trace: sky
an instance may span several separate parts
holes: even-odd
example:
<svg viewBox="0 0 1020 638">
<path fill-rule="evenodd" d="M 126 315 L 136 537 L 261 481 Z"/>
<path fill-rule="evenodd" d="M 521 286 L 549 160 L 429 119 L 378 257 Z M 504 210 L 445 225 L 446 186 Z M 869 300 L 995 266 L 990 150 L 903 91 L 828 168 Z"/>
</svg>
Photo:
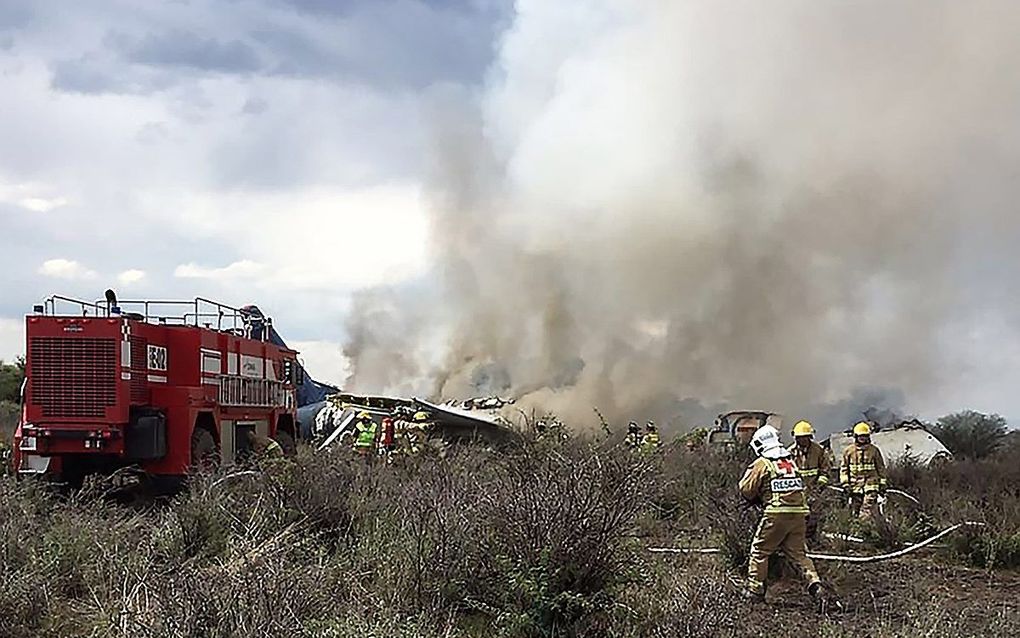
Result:
<svg viewBox="0 0 1020 638">
<path fill-rule="evenodd" d="M 77 2 L 0 0 L 0 218 L 4 271 L 0 304 L 0 357 L 8 359 L 23 352 L 22 317 L 37 302 L 52 293 L 95 299 L 111 286 L 124 298 L 214 298 L 231 304 L 260 303 L 322 378 L 339 381 L 345 376 L 339 350 L 343 316 L 353 289 L 412 280 L 421 271 L 426 231 L 421 199 L 423 109 L 437 92 L 478 87 L 493 56 L 496 33 L 509 14 L 509 3 L 485 0 L 179 0 Z"/>
<path fill-rule="evenodd" d="M 802 0 L 750 5 L 726 0 L 0 0 L 0 359 L 24 353 L 23 314 L 51 293 L 96 300 L 110 286 L 124 298 L 208 298 L 263 307 L 315 376 L 338 384 L 354 378 L 367 391 L 468 392 L 480 376 L 552 405 L 587 408 L 607 391 L 622 411 L 696 398 L 707 402 L 835 403 L 876 386 L 902 408 L 929 417 L 968 407 L 1020 420 L 1020 307 L 1011 291 L 1020 275 L 1016 166 L 1020 159 L 1018 10 L 1010 0 L 825 3 Z"/>
</svg>

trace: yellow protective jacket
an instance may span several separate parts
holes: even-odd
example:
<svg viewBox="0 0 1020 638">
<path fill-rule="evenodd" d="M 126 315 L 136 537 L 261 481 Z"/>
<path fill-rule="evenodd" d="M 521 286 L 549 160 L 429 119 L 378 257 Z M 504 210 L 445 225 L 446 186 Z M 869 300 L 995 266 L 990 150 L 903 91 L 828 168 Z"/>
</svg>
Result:
<svg viewBox="0 0 1020 638">
<path fill-rule="evenodd" d="M 772 460 L 758 457 L 747 469 L 739 483 L 739 489 L 743 497 L 750 501 L 760 500 L 765 507 L 764 514 L 809 514 L 804 489 L 804 480 L 797 475 L 797 467 L 791 458 Z"/>
<path fill-rule="evenodd" d="M 373 421 L 357 421 L 354 432 L 355 435 L 354 448 L 367 448 L 374 445 L 378 428 L 377 424 Z"/>
<path fill-rule="evenodd" d="M 842 485 L 857 494 L 884 491 L 888 483 L 886 467 L 880 450 L 872 444 L 858 446 L 856 442 L 849 445 L 843 452 L 840 470 L 840 481 Z"/>
<path fill-rule="evenodd" d="M 645 434 L 642 438 L 640 444 L 642 450 L 646 452 L 650 452 L 658 449 L 661 443 L 660 437 L 657 431 L 653 431 Z"/>
<path fill-rule="evenodd" d="M 792 458 L 797 466 L 799 475 L 804 479 L 805 486 L 809 491 L 816 486 L 823 487 L 828 484 L 831 467 L 831 460 L 828 452 L 815 441 L 811 441 L 807 449 L 803 450 L 795 443 L 788 448 Z"/>
</svg>

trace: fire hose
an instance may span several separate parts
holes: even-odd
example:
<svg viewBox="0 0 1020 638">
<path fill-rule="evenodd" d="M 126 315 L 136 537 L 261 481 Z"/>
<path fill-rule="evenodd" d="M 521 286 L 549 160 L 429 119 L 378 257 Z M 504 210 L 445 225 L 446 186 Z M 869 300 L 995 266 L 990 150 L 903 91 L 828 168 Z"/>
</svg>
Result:
<svg viewBox="0 0 1020 638">
<path fill-rule="evenodd" d="M 906 499 L 921 507 L 921 502 L 913 496 L 901 490 L 891 488 L 886 490 L 887 494 L 895 495 Z M 831 490 L 839 492 L 846 495 L 848 491 L 841 487 L 833 485 L 830 485 L 826 487 Z"/>
<path fill-rule="evenodd" d="M 869 556 L 846 556 L 814 553 L 810 552 L 806 555 L 813 560 L 858 563 L 873 563 L 898 558 L 929 545 L 959 529 L 966 527 L 983 527 L 986 523 L 970 521 L 965 521 L 952 526 L 922 541 L 905 547 L 897 551 L 884 554 Z M 649 552 L 659 554 L 716 554 L 722 551 L 718 548 L 685 548 L 653 547 L 648 549 Z"/>
</svg>

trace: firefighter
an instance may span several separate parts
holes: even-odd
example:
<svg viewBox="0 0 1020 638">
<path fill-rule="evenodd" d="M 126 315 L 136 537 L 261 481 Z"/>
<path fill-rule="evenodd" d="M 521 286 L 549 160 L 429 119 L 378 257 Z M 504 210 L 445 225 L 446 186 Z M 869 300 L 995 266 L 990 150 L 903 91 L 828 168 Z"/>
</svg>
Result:
<svg viewBox="0 0 1020 638">
<path fill-rule="evenodd" d="M 821 500 L 820 493 L 828 485 L 831 462 L 828 454 L 824 448 L 813 440 L 814 429 L 810 422 L 802 420 L 795 424 L 793 431 L 795 442 L 787 449 L 798 468 L 798 474 L 804 481 L 805 493 L 808 498 L 811 511 L 807 518 L 807 533 L 809 539 L 814 539 L 821 520 L 820 504 Z"/>
<path fill-rule="evenodd" d="M 259 460 L 279 459 L 284 457 L 284 451 L 277 441 L 267 436 L 258 435 L 253 428 L 246 431 L 246 436 L 252 458 Z"/>
<path fill-rule="evenodd" d="M 392 454 L 396 448 L 395 435 L 395 428 L 394 419 L 388 416 L 383 418 L 382 422 L 381 435 L 379 441 L 379 454 L 386 457 L 386 461 L 389 462 Z"/>
<path fill-rule="evenodd" d="M 652 420 L 646 423 L 646 429 L 641 441 L 641 447 L 642 451 L 647 453 L 656 451 L 661 446 L 661 440 L 655 424 Z"/>
<path fill-rule="evenodd" d="M 401 443 L 402 453 L 406 455 L 416 455 L 420 453 L 425 444 L 428 430 L 430 425 L 428 412 L 418 411 L 412 415 L 410 422 L 404 421 L 401 436 Z"/>
<path fill-rule="evenodd" d="M 859 422 L 853 427 L 854 442 L 845 449 L 842 456 L 840 470 L 840 484 L 849 496 L 851 505 L 862 522 L 870 522 L 879 519 L 878 505 L 880 496 L 884 496 L 888 483 L 885 464 L 880 450 L 870 442 L 871 426 L 865 422 Z"/>
<path fill-rule="evenodd" d="M 625 445 L 632 450 L 636 450 L 640 448 L 642 443 L 642 438 L 638 424 L 634 421 L 630 421 L 628 425 L 628 432 L 624 440 Z"/>
<path fill-rule="evenodd" d="M 688 451 L 696 451 L 703 448 L 709 435 L 709 428 L 704 426 L 695 428 L 682 437 L 683 442 Z"/>
<path fill-rule="evenodd" d="M 806 536 L 806 517 L 809 511 L 805 495 L 803 479 L 797 475 L 797 467 L 790 457 L 788 450 L 782 446 L 777 430 L 768 424 L 756 430 L 749 445 L 757 457 L 747 469 L 739 483 L 740 494 L 749 502 L 764 505 L 764 512 L 756 530 L 750 549 L 746 595 L 757 600 L 764 600 L 769 558 L 776 550 L 782 550 L 786 557 L 798 567 L 807 582 L 810 595 L 816 598 L 821 592 L 821 583 L 812 561 L 807 557 Z"/>
<path fill-rule="evenodd" d="M 355 425 L 353 446 L 358 455 L 370 460 L 375 446 L 375 442 L 378 428 L 370 413 L 366 411 L 362 411 L 357 416 Z"/>
</svg>

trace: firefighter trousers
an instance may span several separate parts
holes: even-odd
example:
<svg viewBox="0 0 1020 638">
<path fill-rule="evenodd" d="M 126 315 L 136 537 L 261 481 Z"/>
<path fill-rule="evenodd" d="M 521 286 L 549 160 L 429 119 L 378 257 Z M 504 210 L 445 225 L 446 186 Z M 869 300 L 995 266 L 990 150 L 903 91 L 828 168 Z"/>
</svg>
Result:
<svg viewBox="0 0 1020 638">
<path fill-rule="evenodd" d="M 813 563 L 807 556 L 806 537 L 806 516 L 802 514 L 787 514 L 765 514 L 760 521 L 751 545 L 748 572 L 748 588 L 756 594 L 764 594 L 770 556 L 779 550 L 797 567 L 809 585 L 820 580 Z"/>
<path fill-rule="evenodd" d="M 878 505 L 878 492 L 874 491 L 863 492 L 865 493 L 855 492 L 851 498 L 852 507 L 860 522 L 864 523 L 868 523 L 880 521 L 881 517 Z"/>
</svg>

